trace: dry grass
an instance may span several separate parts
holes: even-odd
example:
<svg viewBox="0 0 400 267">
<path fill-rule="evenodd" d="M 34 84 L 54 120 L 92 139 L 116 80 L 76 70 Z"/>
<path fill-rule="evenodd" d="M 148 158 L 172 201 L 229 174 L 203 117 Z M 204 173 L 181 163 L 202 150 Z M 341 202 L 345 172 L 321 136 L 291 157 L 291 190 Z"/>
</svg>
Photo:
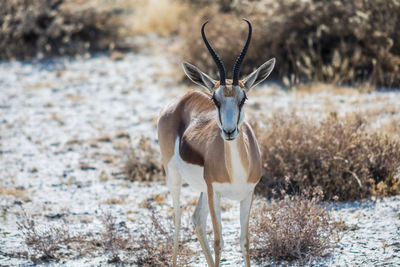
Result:
<svg viewBox="0 0 400 267">
<path fill-rule="evenodd" d="M 384 123 L 383 124 L 379 129 L 380 132 L 384 132 L 389 134 L 389 135 L 393 136 L 399 140 L 400 140 L 400 122 L 399 124 L 400 118 L 393 118 L 388 121 Z M 400 112 L 395 113 L 398 114 L 400 114 Z"/>
<path fill-rule="evenodd" d="M 103 225 L 103 231 L 101 234 L 101 245 L 105 252 L 108 256 L 108 263 L 131 263 L 129 256 L 135 249 L 135 239 L 132 234 L 127 228 L 125 224 L 117 224 L 117 219 L 109 213 L 107 213 L 101 218 Z M 120 257 L 125 254 L 125 259 Z M 123 226 L 121 230 L 121 225 Z"/>
<path fill-rule="evenodd" d="M 87 232 L 73 232 L 65 221 L 56 225 L 52 225 L 44 223 L 40 223 L 29 216 L 24 212 L 21 219 L 18 223 L 19 233 L 23 236 L 28 249 L 27 257 L 35 263 L 41 262 L 56 261 L 66 259 L 75 259 L 84 256 L 92 257 L 101 255 L 105 253 L 108 257 L 109 262 L 119 263 L 130 262 L 129 258 L 122 260 L 120 256 L 135 249 L 133 239 L 131 233 L 125 228 L 120 231 L 116 222 L 116 218 L 109 214 L 105 214 L 100 218 L 103 225 L 102 231 L 98 234 Z"/>
<path fill-rule="evenodd" d="M 130 148 L 127 154 L 127 159 L 124 168 L 124 173 L 126 173 L 127 179 L 134 181 L 149 181 L 160 180 L 164 179 L 164 174 L 161 163 L 159 151 L 153 148 L 150 142 L 150 138 L 142 137 L 139 141 L 137 146 Z"/>
<path fill-rule="evenodd" d="M 26 197 L 26 195 L 30 192 L 26 190 L 21 188 L 1 188 L 2 184 L 0 182 L 0 195 L 2 196 L 6 196 L 11 195 L 17 198 L 22 198 Z"/>
<path fill-rule="evenodd" d="M 136 263 L 142 266 L 168 266 L 170 265 L 173 253 L 173 239 L 174 227 L 172 223 L 166 223 L 156 217 L 154 212 L 151 217 L 152 223 L 150 227 L 145 229 L 140 236 L 140 245 L 142 250 L 138 254 L 138 259 Z M 191 221 L 188 219 L 186 220 L 182 220 L 183 224 L 181 228 L 181 232 L 183 229 L 183 235 L 180 239 L 180 246 L 178 250 L 178 262 L 179 266 L 186 266 L 189 260 L 194 256 L 194 252 L 184 244 L 192 240 L 194 231 L 187 225 L 184 223 Z"/>
<path fill-rule="evenodd" d="M 67 246 L 74 247 L 76 251 L 73 256 L 76 256 L 81 253 L 82 244 L 86 243 L 87 236 L 83 237 L 78 235 L 72 235 L 67 229 L 69 228 L 64 224 L 57 226 L 48 226 L 40 225 L 24 212 L 21 219 L 17 224 L 21 235 L 23 236 L 28 249 L 27 257 L 35 263 L 37 262 L 62 259 L 64 254 L 60 251 Z"/>
<path fill-rule="evenodd" d="M 183 20 L 185 21 L 189 14 L 189 5 L 181 1 L 173 0 L 154 0 L 146 1 L 140 0 L 142 1 L 135 1 L 135 11 L 128 20 L 133 25 L 132 32 L 136 34 L 141 34 L 154 33 L 165 37 L 178 32 L 179 27 Z"/>
<path fill-rule="evenodd" d="M 398 176 L 400 157 L 400 142 L 382 134 L 369 133 L 364 130 L 364 120 L 359 116 L 350 116 L 345 118 L 329 117 L 319 123 L 314 121 L 301 118 L 294 114 L 283 116 L 275 115 L 271 120 L 267 120 L 268 125 L 267 129 L 262 129 L 255 124 L 256 133 L 261 147 L 264 167 L 263 177 L 257 188 L 258 192 L 271 197 L 274 190 L 278 192 L 289 183 L 289 193 L 296 193 L 320 186 L 326 199 L 335 199 L 346 200 L 363 198 L 375 193 L 386 195 L 396 194 L 400 193 L 400 181 Z"/>
<path fill-rule="evenodd" d="M 251 250 L 252 258 L 256 260 L 259 264 L 264 264 L 271 260 L 284 260 L 288 261 L 297 260 L 304 261 L 312 257 L 322 257 L 328 254 L 334 247 L 334 243 L 340 239 L 339 233 L 339 229 L 327 209 L 320 205 L 321 196 L 317 194 L 313 196 L 287 196 L 280 200 L 272 200 L 270 204 L 264 204 L 253 209 L 254 218 L 251 222 L 251 243 L 255 244 L 255 248 Z"/>
<path fill-rule="evenodd" d="M 102 230 L 98 233 L 93 233 L 83 229 L 73 232 L 66 222 L 54 224 L 44 223 L 33 219 L 24 212 L 21 215 L 21 219 L 18 223 L 19 230 L 24 239 L 26 245 L 28 249 L 27 253 L 21 253 L 20 256 L 27 257 L 35 263 L 45 263 L 51 261 L 57 262 L 62 260 L 71 259 L 76 259 L 82 257 L 99 257 L 106 254 L 108 263 L 119 264 L 135 264 L 151 266 L 167 266 L 171 259 L 172 255 L 172 248 L 171 244 L 172 240 L 173 226 L 170 219 L 162 216 L 151 215 L 151 222 L 143 222 L 135 232 L 129 230 L 124 221 L 118 222 L 116 217 L 107 212 L 99 217 L 102 224 Z M 193 256 L 194 252 L 190 249 L 183 246 L 179 253 L 179 260 L 182 265 L 186 265 L 189 259 Z M 184 224 L 182 228 L 184 233 L 184 237 L 181 241 L 182 246 L 192 238 L 193 232 Z"/>
<path fill-rule="evenodd" d="M 277 57 L 276 71 L 272 74 L 281 79 L 288 87 L 301 82 L 317 81 L 330 82 L 338 84 L 357 84 L 367 82 L 377 86 L 400 87 L 400 38 L 397 30 L 400 25 L 400 4 L 398 0 L 368 0 L 346 1 L 341 0 L 327 1 L 310 0 L 300 1 L 285 0 L 281 1 L 233 1 L 230 8 L 222 8 L 228 12 L 222 13 L 218 3 L 199 10 L 182 31 L 182 36 L 186 39 L 184 59 L 191 62 L 209 72 L 216 69 L 212 59 L 208 56 L 200 35 L 200 27 L 205 20 L 212 19 L 207 31 L 210 40 L 226 64 L 227 69 L 231 70 L 235 58 L 245 39 L 247 29 L 244 24 L 239 18 L 246 17 L 252 21 L 254 25 L 253 39 L 243 66 L 243 73 L 249 73 L 253 67 L 258 66 L 271 57 Z"/>
</svg>

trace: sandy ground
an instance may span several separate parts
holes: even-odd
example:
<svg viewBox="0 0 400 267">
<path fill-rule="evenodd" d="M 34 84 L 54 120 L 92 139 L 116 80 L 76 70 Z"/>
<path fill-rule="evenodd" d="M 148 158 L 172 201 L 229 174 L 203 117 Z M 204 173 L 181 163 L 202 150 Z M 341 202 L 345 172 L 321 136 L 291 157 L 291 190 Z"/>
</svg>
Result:
<svg viewBox="0 0 400 267">
<path fill-rule="evenodd" d="M 17 252 L 27 251 L 16 224 L 23 209 L 35 218 L 46 223 L 60 223 L 62 218 L 68 220 L 71 228 L 83 228 L 89 231 L 97 231 L 99 227 L 98 214 L 109 210 L 132 230 L 138 229 L 139 221 L 148 220 L 149 212 L 143 204 L 147 199 L 157 196 L 165 197 L 156 210 L 171 215 L 170 200 L 166 186 L 159 182 L 150 184 L 128 181 L 121 170 L 126 158 L 126 150 L 137 143 L 143 134 L 156 142 L 156 117 L 160 109 L 173 98 L 184 93 L 184 86 L 174 86 L 174 75 L 170 75 L 171 64 L 176 64 L 176 59 L 157 55 L 127 54 L 120 60 L 113 60 L 104 55 L 86 59 L 60 59 L 33 64 L 26 62 L 0 62 L 0 142 L 0 206 L 2 214 L 0 218 L 0 266 L 31 265 L 32 261 L 18 256 Z M 343 232 L 343 238 L 332 255 L 326 258 L 310 261 L 309 265 L 324 266 L 400 266 L 400 197 L 392 197 L 381 200 L 346 203 L 338 203 L 329 206 L 335 216 L 344 220 L 351 230 Z M 334 112 L 340 114 L 353 111 L 370 114 L 372 123 L 368 126 L 375 130 L 387 122 L 399 119 L 400 92 L 357 93 L 353 90 L 340 90 L 287 92 L 274 85 L 263 85 L 249 95 L 247 117 L 254 117 L 273 112 L 289 112 L 294 110 L 305 116 L 320 118 Z M 222 266 L 242 266 L 242 261 L 239 246 L 239 216 L 237 203 L 223 200 L 225 208 L 222 214 L 225 243 Z M 84 258 L 53 264 L 69 266 L 106 266 L 106 255 L 95 258 Z M 193 202 L 198 195 L 185 186 L 182 193 L 183 205 L 189 206 L 186 219 L 193 209 Z M 189 244 L 196 253 L 189 266 L 205 266 L 205 261 L 197 241 Z"/>
</svg>

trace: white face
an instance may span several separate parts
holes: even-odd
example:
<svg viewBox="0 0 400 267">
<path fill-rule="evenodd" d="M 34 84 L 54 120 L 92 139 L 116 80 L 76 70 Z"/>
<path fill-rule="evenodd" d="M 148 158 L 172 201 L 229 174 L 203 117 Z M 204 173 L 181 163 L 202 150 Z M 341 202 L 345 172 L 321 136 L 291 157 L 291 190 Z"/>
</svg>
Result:
<svg viewBox="0 0 400 267">
<path fill-rule="evenodd" d="M 238 136 L 240 128 L 244 119 L 244 113 L 243 108 L 247 93 L 255 86 L 266 79 L 272 71 L 275 63 L 275 59 L 270 59 L 245 78 L 239 81 L 240 86 L 233 86 L 231 80 L 226 86 L 220 86 L 215 90 L 217 82 L 204 73 L 200 71 L 197 67 L 186 62 L 183 65 L 186 75 L 195 83 L 208 90 L 213 94 L 213 100 L 217 110 L 217 118 L 218 125 L 221 130 L 221 135 L 224 140 L 234 140 Z"/>
<path fill-rule="evenodd" d="M 244 91 L 238 86 L 233 86 L 233 92 L 227 96 L 225 96 L 224 89 L 221 85 L 215 92 L 213 96 L 213 100 L 215 105 L 217 109 L 217 121 L 219 126 L 221 130 L 221 137 L 225 140 L 229 141 L 233 140 L 238 136 L 241 124 L 243 123 L 244 117 L 244 113 L 243 109 L 246 98 Z"/>
</svg>

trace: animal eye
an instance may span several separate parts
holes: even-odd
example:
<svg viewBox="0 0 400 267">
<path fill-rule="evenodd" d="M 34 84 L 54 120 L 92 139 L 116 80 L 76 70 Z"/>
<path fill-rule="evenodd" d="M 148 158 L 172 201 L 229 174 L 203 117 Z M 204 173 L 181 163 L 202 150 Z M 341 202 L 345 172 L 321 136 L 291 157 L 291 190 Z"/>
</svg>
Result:
<svg viewBox="0 0 400 267">
<path fill-rule="evenodd" d="M 220 102 L 216 99 L 214 95 L 213 94 L 212 98 L 211 98 L 215 105 L 215 106 L 219 108 L 220 106 Z"/>
</svg>

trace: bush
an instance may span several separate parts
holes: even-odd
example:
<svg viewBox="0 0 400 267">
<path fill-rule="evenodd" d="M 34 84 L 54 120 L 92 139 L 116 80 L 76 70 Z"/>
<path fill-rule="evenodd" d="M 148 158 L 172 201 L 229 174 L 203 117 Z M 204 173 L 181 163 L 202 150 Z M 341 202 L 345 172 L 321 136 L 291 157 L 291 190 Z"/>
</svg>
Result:
<svg viewBox="0 0 400 267">
<path fill-rule="evenodd" d="M 186 40 L 184 58 L 194 64 L 207 71 L 216 69 L 212 59 L 207 53 L 200 35 L 200 27 L 205 20 L 212 19 L 212 23 L 207 27 L 207 33 L 212 44 L 216 49 L 230 71 L 234 61 L 246 38 L 246 25 L 239 18 L 246 17 L 253 22 L 254 28 L 253 39 L 244 63 L 242 73 L 248 73 L 271 57 L 277 57 L 276 71 L 272 74 L 283 80 L 287 86 L 301 82 L 320 81 L 341 84 L 351 84 L 369 82 L 377 86 L 400 87 L 400 36 L 397 31 L 400 26 L 400 2 L 396 0 L 366 0 L 348 1 L 340 0 L 324 1 L 316 0 L 294 1 L 289 0 L 279 1 L 257 1 L 234 1 L 227 13 L 220 13 L 221 8 L 214 6 L 203 9 L 182 29 L 182 34 Z"/>
<path fill-rule="evenodd" d="M 360 116 L 351 116 L 340 119 L 334 116 L 328 117 L 319 123 L 309 120 L 303 119 L 293 114 L 289 116 L 283 116 L 275 115 L 269 122 L 268 129 L 262 129 L 255 124 L 256 132 L 260 145 L 264 167 L 263 177 L 257 188 L 258 192 L 268 196 L 272 195 L 273 189 L 279 190 L 289 184 L 289 193 L 298 193 L 318 186 L 322 188 L 325 199 L 337 199 L 344 200 L 364 198 L 380 191 L 385 195 L 396 194 L 400 193 L 400 179 L 396 176 L 399 170 L 400 154 L 400 142 L 385 136 L 374 133 L 370 134 L 363 129 L 364 122 Z M 376 191 L 378 184 L 380 189 Z"/>
<path fill-rule="evenodd" d="M 63 259 L 66 253 L 71 258 L 79 257 L 78 255 L 92 254 L 92 249 L 96 247 L 94 244 L 93 236 L 85 233 L 75 234 L 71 233 L 68 226 L 65 222 L 56 226 L 54 225 L 49 225 L 41 224 L 36 220 L 33 219 L 24 212 L 22 212 L 20 221 L 17 223 L 20 234 L 24 239 L 25 244 L 28 249 L 24 255 L 35 263 L 46 261 L 57 260 Z M 66 247 L 70 247 L 68 253 L 64 252 Z"/>
<path fill-rule="evenodd" d="M 334 242 L 340 239 L 338 226 L 333 220 L 326 208 L 322 207 L 319 203 L 320 199 L 318 195 L 313 197 L 307 196 L 287 196 L 280 200 L 272 200 L 270 204 L 265 203 L 255 208 L 252 212 L 257 216 L 252 216 L 251 227 L 250 233 L 251 233 L 252 244 L 255 244 L 255 248 L 251 250 L 252 257 L 260 264 L 264 264 L 270 260 L 305 260 L 311 257 L 318 257 L 325 256 L 334 246 Z"/>
<path fill-rule="evenodd" d="M 138 143 L 134 148 L 130 148 L 127 155 L 127 159 L 125 163 L 124 169 L 127 179 L 134 181 L 159 181 L 164 179 L 165 175 L 160 158 L 160 154 L 158 150 L 154 149 L 151 145 L 149 139 L 145 137 L 141 137 Z"/>
<path fill-rule="evenodd" d="M 154 210 L 151 217 L 140 223 L 140 227 L 134 231 L 130 231 L 127 227 L 125 221 L 118 222 L 116 217 L 108 213 L 102 214 L 99 218 L 102 224 L 102 228 L 99 233 L 95 233 L 87 227 L 78 231 L 72 231 L 70 226 L 65 221 L 56 225 L 47 223 L 33 219 L 24 212 L 18 224 L 18 228 L 28 250 L 20 255 L 26 257 L 36 263 L 52 261 L 62 261 L 68 259 L 75 259 L 83 256 L 90 257 L 100 257 L 106 254 L 108 263 L 113 263 L 119 265 L 129 265 L 136 264 L 150 266 L 167 266 L 171 260 L 173 251 L 171 244 L 173 240 L 174 227 L 171 219 L 163 215 L 155 215 Z M 179 252 L 179 261 L 185 266 L 194 253 L 190 248 L 184 244 L 192 240 L 193 231 L 189 230 L 189 226 L 184 221 L 182 226 L 183 238 L 180 242 L 183 245 Z"/>
<path fill-rule="evenodd" d="M 169 266 L 171 262 L 174 247 L 173 242 L 174 227 L 171 218 L 167 224 L 153 213 L 151 216 L 152 224 L 142 230 L 139 240 L 141 249 L 137 254 L 137 259 L 136 263 L 140 266 Z M 188 262 L 194 255 L 194 251 L 185 244 L 191 241 L 194 233 L 192 227 L 189 228 L 189 224 L 184 223 L 191 221 L 188 219 L 183 221 L 183 224 L 181 228 L 181 233 L 183 230 L 183 237 L 180 238 L 180 245 L 178 249 L 178 264 L 182 266 L 187 266 Z"/>
<path fill-rule="evenodd" d="M 72 55 L 85 53 L 89 51 L 97 51 L 117 47 L 119 38 L 118 31 L 118 23 L 117 14 L 122 12 L 115 7 L 111 7 L 98 1 L 91 1 L 84 3 L 80 1 L 62 0 L 14 0 L 12 1 L 1 1 L 0 6 L 0 58 L 29 58 L 37 56 L 42 57 L 49 55 L 62 55 L 67 54 Z"/>
</svg>

